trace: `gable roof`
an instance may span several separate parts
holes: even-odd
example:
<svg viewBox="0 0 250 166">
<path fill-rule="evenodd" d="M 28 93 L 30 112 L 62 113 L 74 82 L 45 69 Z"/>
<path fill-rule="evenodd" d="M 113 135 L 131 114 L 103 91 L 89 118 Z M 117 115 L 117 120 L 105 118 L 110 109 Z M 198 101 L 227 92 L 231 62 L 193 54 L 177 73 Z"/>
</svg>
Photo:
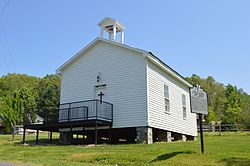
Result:
<svg viewBox="0 0 250 166">
<path fill-rule="evenodd" d="M 71 58 L 58 68 L 56 71 L 57 74 L 61 74 L 61 72 L 64 68 L 70 64 L 80 56 L 100 41 L 107 42 L 105 43 L 110 43 L 114 45 L 118 46 L 131 50 L 144 54 L 144 53 L 148 53 L 146 51 L 136 48 L 128 46 L 128 45 L 123 44 L 109 40 L 99 37 L 98 37 L 95 39 L 86 46 Z"/>
<path fill-rule="evenodd" d="M 95 39 L 86 46 L 75 55 L 58 68 L 56 71 L 57 74 L 61 74 L 63 69 L 65 68 L 77 59 L 84 53 L 100 41 L 108 43 L 124 48 L 140 53 L 146 58 L 152 62 L 172 76 L 189 87 L 192 87 L 192 84 L 187 81 L 184 77 L 173 69 L 168 65 L 161 60 L 151 52 L 146 51 L 138 48 L 133 47 L 123 44 L 113 41 L 98 37 Z"/>
</svg>

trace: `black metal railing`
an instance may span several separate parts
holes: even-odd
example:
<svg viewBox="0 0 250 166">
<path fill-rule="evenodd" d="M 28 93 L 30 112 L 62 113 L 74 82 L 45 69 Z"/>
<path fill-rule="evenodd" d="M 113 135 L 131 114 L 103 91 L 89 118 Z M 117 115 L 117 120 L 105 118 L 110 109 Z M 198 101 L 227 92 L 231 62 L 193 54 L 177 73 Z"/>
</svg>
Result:
<svg viewBox="0 0 250 166">
<path fill-rule="evenodd" d="M 24 125 L 48 124 L 70 122 L 78 121 L 91 120 L 102 120 L 108 122 L 113 122 L 113 104 L 103 101 L 98 100 L 96 99 L 97 100 L 77 101 L 79 102 L 66 103 L 60 104 L 60 106 L 47 107 L 41 108 L 35 108 L 29 109 L 25 111 L 24 120 Z"/>
<path fill-rule="evenodd" d="M 96 100 L 98 99 L 94 100 L 91 100 L 83 101 L 68 103 L 61 104 L 59 110 L 59 122 L 66 122 L 84 120 L 102 120 L 110 122 L 112 122 L 113 118 L 113 105 L 110 103 L 104 101 Z"/>
</svg>

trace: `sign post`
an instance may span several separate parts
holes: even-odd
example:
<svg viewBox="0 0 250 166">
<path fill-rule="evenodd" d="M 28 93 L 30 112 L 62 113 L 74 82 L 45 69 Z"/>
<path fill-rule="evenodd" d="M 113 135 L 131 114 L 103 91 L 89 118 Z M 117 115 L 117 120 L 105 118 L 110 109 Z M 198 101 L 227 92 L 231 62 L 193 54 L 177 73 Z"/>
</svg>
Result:
<svg viewBox="0 0 250 166">
<path fill-rule="evenodd" d="M 190 93 L 191 111 L 193 113 L 197 113 L 199 115 L 200 131 L 201 150 L 202 154 L 204 154 L 204 146 L 203 133 L 202 120 L 202 116 L 203 114 L 207 115 L 208 113 L 207 96 L 206 92 L 198 85 L 194 86 L 195 87 L 190 88 Z"/>
<path fill-rule="evenodd" d="M 202 120 L 202 114 L 199 114 L 199 118 L 200 128 L 200 135 L 201 147 L 201 151 L 203 155 L 204 153 L 204 146 L 203 133 Z"/>
</svg>

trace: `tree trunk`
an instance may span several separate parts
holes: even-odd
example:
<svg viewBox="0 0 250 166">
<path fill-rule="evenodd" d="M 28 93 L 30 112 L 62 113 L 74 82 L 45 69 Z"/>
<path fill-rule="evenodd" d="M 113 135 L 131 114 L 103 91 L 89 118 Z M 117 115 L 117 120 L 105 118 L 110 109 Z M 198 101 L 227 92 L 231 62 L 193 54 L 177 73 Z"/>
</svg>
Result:
<svg viewBox="0 0 250 166">
<path fill-rule="evenodd" d="M 216 122 L 218 123 L 219 127 L 219 136 L 221 136 L 221 121 Z"/>
<path fill-rule="evenodd" d="M 236 131 L 237 133 L 239 129 L 238 126 L 238 125 L 235 121 L 235 125 Z"/>
<path fill-rule="evenodd" d="M 11 142 L 14 142 L 15 130 L 15 125 L 13 125 L 12 128 L 12 133 Z"/>
</svg>

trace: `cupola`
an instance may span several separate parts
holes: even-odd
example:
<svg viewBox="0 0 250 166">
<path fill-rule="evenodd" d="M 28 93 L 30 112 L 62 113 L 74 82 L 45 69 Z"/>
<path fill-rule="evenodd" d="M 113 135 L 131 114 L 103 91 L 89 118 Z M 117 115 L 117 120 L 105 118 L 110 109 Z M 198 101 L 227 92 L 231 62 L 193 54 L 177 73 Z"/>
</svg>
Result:
<svg viewBox="0 0 250 166">
<path fill-rule="evenodd" d="M 99 25 L 101 29 L 100 30 L 100 37 L 104 38 L 104 32 L 106 31 L 109 35 L 109 40 L 116 41 L 117 34 L 120 33 L 120 43 L 123 44 L 124 42 L 124 31 L 125 29 L 123 25 L 116 20 L 108 17 L 105 17 L 103 20 L 98 23 L 98 25 Z"/>
</svg>

